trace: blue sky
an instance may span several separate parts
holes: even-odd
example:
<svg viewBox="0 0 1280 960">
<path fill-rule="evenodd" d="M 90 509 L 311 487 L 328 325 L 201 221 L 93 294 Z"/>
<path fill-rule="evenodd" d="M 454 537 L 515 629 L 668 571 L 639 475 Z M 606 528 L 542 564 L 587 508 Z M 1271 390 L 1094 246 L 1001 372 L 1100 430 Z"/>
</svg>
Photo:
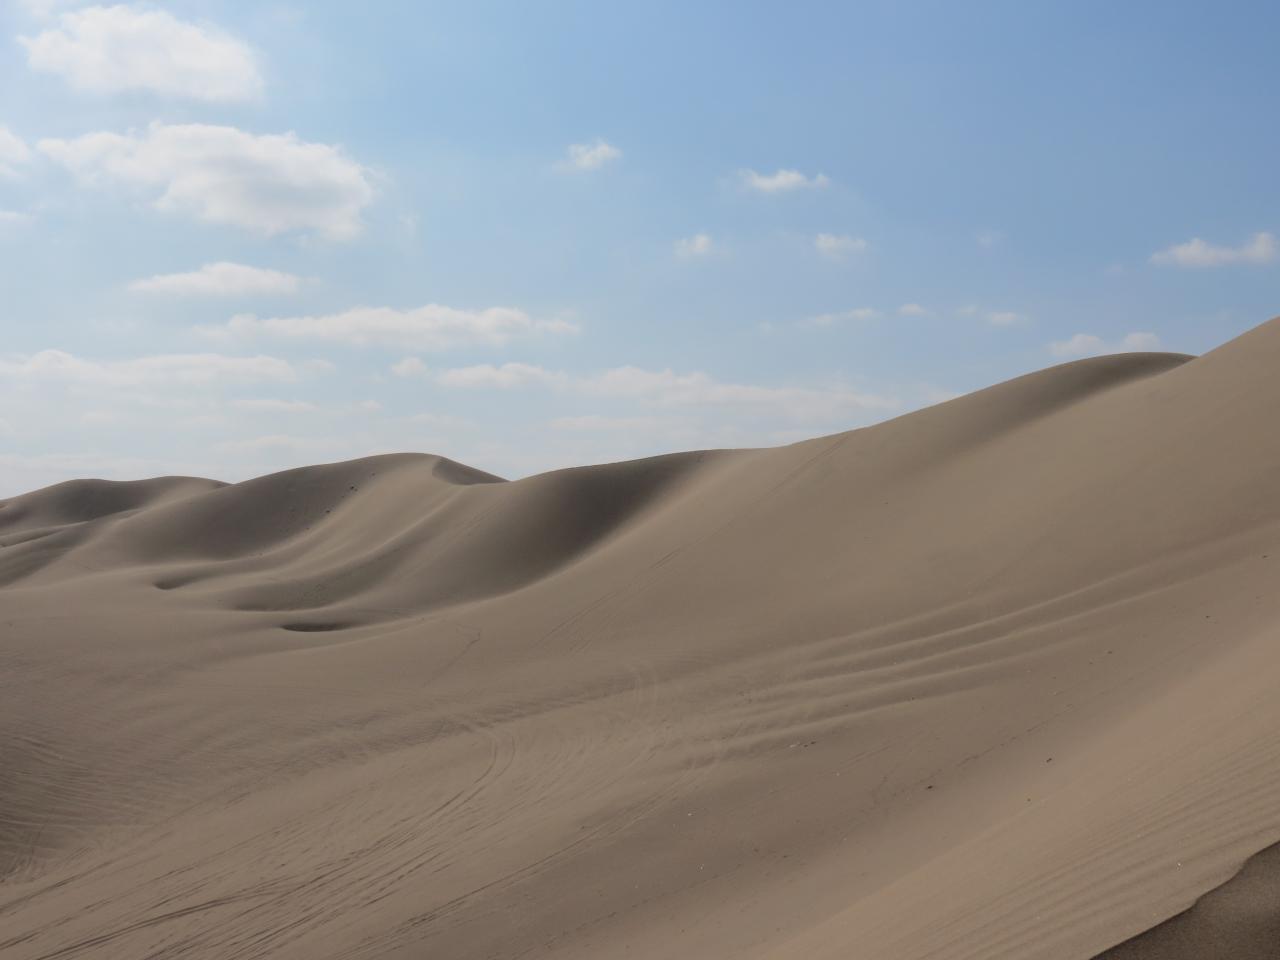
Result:
<svg viewBox="0 0 1280 960">
<path fill-rule="evenodd" d="M 14 0 L 0 7 L 0 325 L 0 496 L 79 475 L 121 479 L 179 471 L 235 480 L 289 466 L 395 450 L 435 451 L 507 476 L 685 448 L 774 444 L 856 427 L 1069 358 L 1130 348 L 1202 352 L 1280 312 L 1280 179 L 1277 175 L 1280 8 L 1270 3 L 432 3 L 179 3 L 100 6 L 57 0 Z"/>
</svg>

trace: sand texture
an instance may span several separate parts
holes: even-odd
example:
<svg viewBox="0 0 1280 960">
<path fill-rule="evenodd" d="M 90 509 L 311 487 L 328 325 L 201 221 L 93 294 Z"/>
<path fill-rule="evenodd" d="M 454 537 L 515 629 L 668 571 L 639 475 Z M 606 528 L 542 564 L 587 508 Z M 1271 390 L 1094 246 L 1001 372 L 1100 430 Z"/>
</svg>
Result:
<svg viewBox="0 0 1280 960">
<path fill-rule="evenodd" d="M 0 958 L 73 958 L 755 958 L 773 960 L 1016 960 L 1273 957 L 1280 910 L 1280 320 L 1200 357 L 1127 353 L 1061 365 L 870 428 L 773 449 L 699 452 L 554 472 L 510 483 L 434 455 L 402 454 L 298 469 L 232 485 L 190 478 L 69 482 L 0 502 Z"/>
</svg>

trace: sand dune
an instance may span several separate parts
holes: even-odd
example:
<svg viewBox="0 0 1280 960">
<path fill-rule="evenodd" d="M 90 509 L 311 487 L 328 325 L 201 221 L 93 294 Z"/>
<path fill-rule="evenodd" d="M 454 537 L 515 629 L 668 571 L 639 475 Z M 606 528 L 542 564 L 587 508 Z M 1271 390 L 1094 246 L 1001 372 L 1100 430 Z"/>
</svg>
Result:
<svg viewBox="0 0 1280 960">
<path fill-rule="evenodd" d="M 439 457 L 405 454 L 299 469 L 232 485 L 186 478 L 72 482 L 0 502 L 0 949 L 2 957 L 571 958 L 1092 958 L 1271 956 L 1277 928 L 1275 845 L 1280 839 L 1280 677 L 1280 319 L 1203 356 L 1128 354 L 1067 363 L 874 427 L 775 449 L 701 452 L 559 471 L 511 483 Z"/>
</svg>

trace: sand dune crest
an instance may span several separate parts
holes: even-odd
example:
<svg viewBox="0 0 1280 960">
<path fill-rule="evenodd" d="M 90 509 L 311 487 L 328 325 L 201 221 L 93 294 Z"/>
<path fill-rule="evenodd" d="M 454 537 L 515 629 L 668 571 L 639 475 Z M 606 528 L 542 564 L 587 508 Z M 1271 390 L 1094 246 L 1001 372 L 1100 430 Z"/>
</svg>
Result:
<svg viewBox="0 0 1280 960">
<path fill-rule="evenodd" d="M 509 482 L 436 456 L 405 454 L 309 467 L 231 485 L 187 478 L 62 484 L 0 503 L 0 953 L 7 957 L 445 957 L 1066 958 L 1206 955 L 1139 952 L 1207 941 L 1204 931 L 1231 927 L 1235 951 L 1254 949 L 1275 929 L 1275 910 L 1233 919 L 1271 880 L 1265 849 L 1280 840 L 1280 701 L 1279 499 L 1280 320 L 1202 357 L 1132 353 L 1068 363 L 873 427 L 774 449 L 700 452 L 565 470 Z"/>
</svg>

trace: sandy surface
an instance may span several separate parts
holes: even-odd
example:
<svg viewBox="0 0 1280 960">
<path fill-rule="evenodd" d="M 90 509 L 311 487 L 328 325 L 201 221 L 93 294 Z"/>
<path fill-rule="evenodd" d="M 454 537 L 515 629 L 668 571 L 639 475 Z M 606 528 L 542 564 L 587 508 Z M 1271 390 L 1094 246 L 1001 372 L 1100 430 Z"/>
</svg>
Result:
<svg viewBox="0 0 1280 960">
<path fill-rule="evenodd" d="M 31 958 L 685 958 L 1027 960 L 1038 958 L 1261 957 L 1276 929 L 1280 782 L 1280 320 L 1202 357 L 1129 353 L 1059 366 L 872 428 L 768 450 L 691 453 L 504 481 L 433 456 L 397 455 L 295 470 L 230 486 L 186 477 L 124 483 L 78 480 L 0 502 L 0 957 Z"/>
</svg>

